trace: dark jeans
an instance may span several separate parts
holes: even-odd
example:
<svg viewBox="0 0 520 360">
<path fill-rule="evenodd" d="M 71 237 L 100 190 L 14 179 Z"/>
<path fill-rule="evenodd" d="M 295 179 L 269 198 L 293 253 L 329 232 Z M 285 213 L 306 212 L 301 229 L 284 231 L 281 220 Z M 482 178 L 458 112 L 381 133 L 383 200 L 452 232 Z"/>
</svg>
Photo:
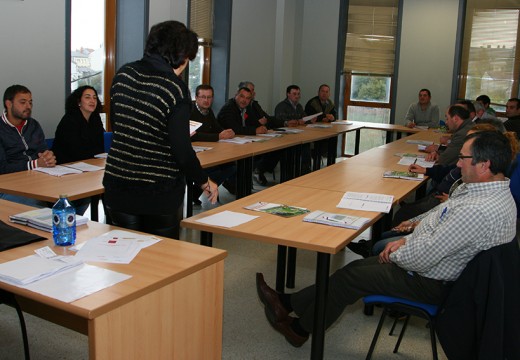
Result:
<svg viewBox="0 0 520 360">
<path fill-rule="evenodd" d="M 236 183 L 236 176 L 237 168 L 234 163 L 227 163 L 225 164 L 219 165 L 212 167 L 204 169 L 204 170 L 211 179 L 219 185 L 221 185 L 224 181 L 228 180 L 233 183 Z"/>
<path fill-rule="evenodd" d="M 379 264 L 377 256 L 353 261 L 330 276 L 327 302 L 326 307 L 326 328 L 333 324 L 339 317 L 347 305 L 352 304 L 364 296 L 376 294 L 406 298 L 410 300 L 434 304 L 440 304 L 444 298 L 449 288 L 444 282 L 423 277 L 415 273 L 410 273 L 394 264 Z M 313 285 L 291 295 L 291 304 L 295 312 L 300 318 L 300 325 L 308 332 L 312 332 L 314 315 L 315 286 Z"/>
<path fill-rule="evenodd" d="M 140 231 L 163 237 L 179 239 L 180 226 L 180 222 L 182 219 L 183 204 L 173 213 L 157 215 L 147 214 L 130 214 L 114 210 L 107 206 L 106 209 L 111 219 L 113 225 L 132 230 Z"/>
</svg>

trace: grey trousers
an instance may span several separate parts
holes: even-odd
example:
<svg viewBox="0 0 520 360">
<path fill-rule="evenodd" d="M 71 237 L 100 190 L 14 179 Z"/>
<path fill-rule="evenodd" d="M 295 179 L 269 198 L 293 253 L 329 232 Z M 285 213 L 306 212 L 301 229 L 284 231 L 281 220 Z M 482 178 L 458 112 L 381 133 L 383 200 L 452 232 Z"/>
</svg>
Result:
<svg viewBox="0 0 520 360">
<path fill-rule="evenodd" d="M 415 273 L 408 272 L 394 264 L 380 264 L 376 256 L 352 262 L 337 271 L 329 277 L 329 283 L 326 313 L 326 328 L 333 324 L 341 314 L 347 305 L 352 304 L 366 295 L 385 295 L 405 298 L 409 300 L 434 304 L 440 304 L 447 293 L 450 284 L 437 280 L 425 278 Z M 291 295 L 291 304 L 295 312 L 299 317 L 302 328 L 310 333 L 313 329 L 315 289 L 314 284 Z"/>
</svg>

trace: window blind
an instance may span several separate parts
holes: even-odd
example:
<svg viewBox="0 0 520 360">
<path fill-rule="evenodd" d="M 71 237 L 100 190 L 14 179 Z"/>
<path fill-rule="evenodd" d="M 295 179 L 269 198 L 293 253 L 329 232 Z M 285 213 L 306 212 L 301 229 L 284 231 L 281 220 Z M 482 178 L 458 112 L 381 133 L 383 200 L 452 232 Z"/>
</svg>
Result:
<svg viewBox="0 0 520 360">
<path fill-rule="evenodd" d="M 190 29 L 196 32 L 198 36 L 206 42 L 211 42 L 212 38 L 213 24 L 213 0 L 190 0 Z"/>
<path fill-rule="evenodd" d="M 398 13 L 397 6 L 373 6 L 353 5 L 349 5 L 348 18 L 346 48 L 344 66 L 345 72 L 355 72 L 392 75 L 394 71 L 395 48 L 396 40 Z M 385 1 L 388 3 L 397 3 L 394 1 Z"/>
</svg>

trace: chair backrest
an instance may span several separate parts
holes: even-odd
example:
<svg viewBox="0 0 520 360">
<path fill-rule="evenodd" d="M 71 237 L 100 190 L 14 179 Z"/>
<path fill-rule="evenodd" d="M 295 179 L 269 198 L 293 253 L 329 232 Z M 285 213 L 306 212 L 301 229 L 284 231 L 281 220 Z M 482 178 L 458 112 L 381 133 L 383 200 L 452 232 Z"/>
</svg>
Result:
<svg viewBox="0 0 520 360">
<path fill-rule="evenodd" d="M 52 149 L 53 144 L 54 140 L 54 138 L 48 138 L 50 139 L 45 139 L 47 146 L 47 147 L 49 150 Z"/>
<path fill-rule="evenodd" d="M 444 303 L 438 311 L 436 329 L 439 340 L 448 358 L 459 359 L 520 359 L 520 347 L 517 342 L 520 337 L 520 305 L 520 249 L 516 236 L 512 242 L 497 246 L 480 253 L 468 264 L 453 286 Z"/>
<path fill-rule="evenodd" d="M 104 135 L 104 150 L 107 154 L 111 146 L 113 136 L 113 132 L 105 132 Z"/>
</svg>

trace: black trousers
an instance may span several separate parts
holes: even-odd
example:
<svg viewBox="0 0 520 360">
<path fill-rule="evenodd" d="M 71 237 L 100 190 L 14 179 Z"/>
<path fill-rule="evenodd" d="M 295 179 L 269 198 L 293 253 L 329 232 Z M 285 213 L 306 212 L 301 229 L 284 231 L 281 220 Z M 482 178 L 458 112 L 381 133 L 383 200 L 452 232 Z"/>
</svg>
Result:
<svg viewBox="0 0 520 360">
<path fill-rule="evenodd" d="M 132 230 L 140 231 L 163 237 L 179 239 L 180 225 L 183 214 L 183 202 L 173 213 L 169 214 L 152 215 L 150 214 L 131 214 L 113 210 L 108 205 L 106 209 L 111 219 L 113 225 Z"/>
<path fill-rule="evenodd" d="M 377 257 L 370 257 L 365 259 L 357 260 L 338 270 L 330 276 L 326 312 L 326 328 L 333 324 L 339 317 L 347 305 L 352 304 L 364 296 L 376 294 L 406 298 L 410 300 L 434 304 L 441 304 L 449 288 L 444 282 L 423 277 L 415 273 L 410 273 L 394 264 L 380 264 Z M 313 285 L 291 295 L 291 304 L 295 312 L 300 318 L 300 324 L 304 330 L 310 333 L 313 328 L 314 312 L 315 286 Z"/>
</svg>

